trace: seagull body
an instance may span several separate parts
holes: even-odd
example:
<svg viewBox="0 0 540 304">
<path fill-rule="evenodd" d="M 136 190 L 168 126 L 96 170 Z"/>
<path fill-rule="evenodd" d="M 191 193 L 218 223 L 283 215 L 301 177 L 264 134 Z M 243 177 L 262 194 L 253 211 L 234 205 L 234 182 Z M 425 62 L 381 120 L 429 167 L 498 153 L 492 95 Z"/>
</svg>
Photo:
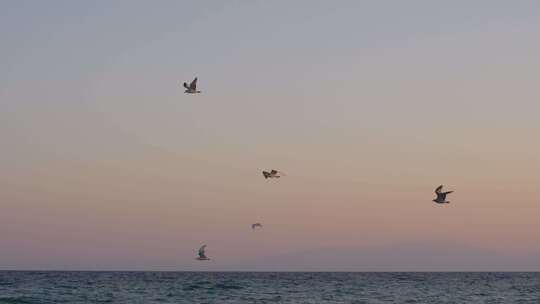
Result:
<svg viewBox="0 0 540 304">
<path fill-rule="evenodd" d="M 263 227 L 261 223 L 255 223 L 251 225 L 252 229 L 255 230 L 257 228 L 261 228 Z"/>
<path fill-rule="evenodd" d="M 205 255 L 205 251 L 206 245 L 202 245 L 204 246 L 201 246 L 198 252 L 198 257 L 195 259 L 200 260 L 210 260 L 210 258 L 209 258 Z"/>
<path fill-rule="evenodd" d="M 192 94 L 201 93 L 201 91 L 198 91 L 196 87 L 197 86 L 197 82 L 198 78 L 196 76 L 194 79 L 189 85 L 185 82 L 183 84 L 184 87 L 186 88 L 185 93 Z"/>
<path fill-rule="evenodd" d="M 278 178 L 282 177 L 278 174 L 282 173 L 276 170 L 271 170 L 270 172 L 264 171 L 262 171 L 262 173 L 265 179 L 270 178 Z"/>
<path fill-rule="evenodd" d="M 433 201 L 439 204 L 446 204 L 450 203 L 450 201 L 446 201 L 446 197 L 448 193 L 449 194 L 453 192 L 453 191 L 442 192 L 443 185 L 441 185 L 435 189 L 435 194 L 438 196 Z"/>
</svg>

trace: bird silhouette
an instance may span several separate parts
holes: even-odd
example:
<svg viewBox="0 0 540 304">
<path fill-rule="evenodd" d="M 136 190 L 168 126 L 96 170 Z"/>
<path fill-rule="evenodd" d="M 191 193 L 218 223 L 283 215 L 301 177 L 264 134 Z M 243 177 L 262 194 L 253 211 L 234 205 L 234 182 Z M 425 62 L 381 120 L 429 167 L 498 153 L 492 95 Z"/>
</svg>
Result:
<svg viewBox="0 0 540 304">
<path fill-rule="evenodd" d="M 200 260 L 210 260 L 205 254 L 205 249 L 207 245 L 203 245 L 203 247 L 202 245 L 198 251 L 198 257 L 195 259 Z"/>
<path fill-rule="evenodd" d="M 278 174 L 282 173 L 276 170 L 271 170 L 270 172 L 264 171 L 262 171 L 262 173 L 265 179 L 270 178 L 278 178 L 282 177 Z"/>
<path fill-rule="evenodd" d="M 189 85 L 185 82 L 183 84 L 184 87 L 186 88 L 185 93 L 192 94 L 201 93 L 201 91 L 198 91 L 197 88 L 197 82 L 198 78 L 196 76 L 194 79 Z"/>
<path fill-rule="evenodd" d="M 435 190 L 435 193 L 437 196 L 433 201 L 439 204 L 446 204 L 450 203 L 450 201 L 446 201 L 446 196 L 455 191 L 452 191 L 442 192 L 443 185 L 439 185 Z"/>
</svg>

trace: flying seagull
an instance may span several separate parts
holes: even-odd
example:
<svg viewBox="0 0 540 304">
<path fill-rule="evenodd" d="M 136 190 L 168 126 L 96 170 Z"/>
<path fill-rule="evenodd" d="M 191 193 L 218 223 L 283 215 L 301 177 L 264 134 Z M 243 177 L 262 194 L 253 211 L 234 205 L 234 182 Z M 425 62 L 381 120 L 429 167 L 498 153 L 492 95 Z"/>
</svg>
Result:
<svg viewBox="0 0 540 304">
<path fill-rule="evenodd" d="M 433 200 L 435 202 L 439 204 L 446 204 L 450 203 L 450 201 L 446 201 L 446 197 L 448 193 L 449 194 L 453 192 L 453 191 L 442 192 L 443 185 L 439 185 L 435 190 L 435 194 L 437 195 L 437 198 Z"/>
<path fill-rule="evenodd" d="M 262 173 L 265 179 L 270 178 L 279 178 L 282 176 L 278 175 L 283 173 L 276 170 L 271 170 L 270 172 L 264 171 L 262 171 Z"/>
<path fill-rule="evenodd" d="M 252 229 L 255 230 L 257 228 L 261 228 L 263 227 L 261 223 L 255 223 L 251 225 Z"/>
<path fill-rule="evenodd" d="M 205 249 L 207 245 L 202 245 L 204 246 L 201 246 L 198 252 L 198 254 L 199 256 L 195 259 L 200 260 L 210 260 L 205 254 Z"/>
<path fill-rule="evenodd" d="M 186 88 L 185 93 L 192 94 L 201 93 L 201 91 L 199 91 L 196 89 L 197 83 L 198 78 L 196 76 L 194 79 L 189 85 L 185 82 L 183 84 L 184 87 Z"/>
</svg>

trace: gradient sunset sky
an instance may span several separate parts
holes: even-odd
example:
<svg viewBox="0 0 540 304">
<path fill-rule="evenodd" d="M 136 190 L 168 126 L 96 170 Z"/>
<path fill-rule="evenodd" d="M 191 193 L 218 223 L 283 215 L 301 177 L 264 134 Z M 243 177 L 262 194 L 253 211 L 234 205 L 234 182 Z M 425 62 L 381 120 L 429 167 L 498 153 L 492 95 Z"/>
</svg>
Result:
<svg viewBox="0 0 540 304">
<path fill-rule="evenodd" d="M 298 268 L 361 270 L 372 268 L 353 256 L 368 251 L 376 262 L 380 253 L 398 251 L 405 246 L 445 252 L 449 247 L 460 252 L 446 269 L 467 270 L 472 252 L 484 251 L 503 256 L 529 270 L 540 270 L 540 1 L 66 1 L 18 1 L 0 1 L 0 269 L 93 269 L 202 270 L 239 269 L 288 270 L 287 256 L 337 250 L 353 255 L 340 261 L 324 255 Z M 415 250 L 404 250 L 401 258 L 392 258 L 396 268 L 424 269 L 422 261 L 410 262 Z M 433 203 L 433 189 L 440 184 L 456 192 L 449 196 L 450 205 L 440 206 Z M 198 75 L 201 95 L 184 95 L 181 82 L 188 81 Z M 263 180 L 260 170 L 276 168 L 288 174 L 280 180 Z M 197 248 L 205 242 L 211 262 L 194 261 Z M 260 221 L 265 228 L 253 233 L 249 225 Z"/>
</svg>

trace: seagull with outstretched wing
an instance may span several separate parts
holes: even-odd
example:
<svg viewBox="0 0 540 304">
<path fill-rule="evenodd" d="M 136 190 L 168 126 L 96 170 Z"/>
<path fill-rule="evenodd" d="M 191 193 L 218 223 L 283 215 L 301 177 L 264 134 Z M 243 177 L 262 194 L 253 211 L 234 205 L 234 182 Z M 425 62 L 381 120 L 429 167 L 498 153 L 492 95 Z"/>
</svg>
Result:
<svg viewBox="0 0 540 304">
<path fill-rule="evenodd" d="M 433 201 L 439 204 L 446 204 L 450 203 L 450 201 L 446 201 L 446 196 L 455 191 L 452 191 L 442 192 L 443 185 L 439 185 L 435 190 L 435 193 L 437 196 Z"/>
<path fill-rule="evenodd" d="M 195 259 L 200 260 L 210 260 L 210 258 L 208 258 L 205 254 L 205 249 L 207 246 L 208 245 L 203 245 L 203 247 L 202 245 L 198 251 L 198 257 Z"/>
<path fill-rule="evenodd" d="M 262 173 L 265 179 L 270 178 L 279 178 L 282 176 L 279 174 L 283 174 L 282 172 L 275 170 L 272 169 L 270 172 L 266 171 L 262 171 Z"/>
<path fill-rule="evenodd" d="M 184 87 L 186 88 L 185 93 L 192 94 L 201 93 L 201 91 L 198 91 L 197 88 L 197 82 L 198 78 L 196 76 L 194 79 L 189 85 L 185 82 L 183 84 Z"/>
</svg>

